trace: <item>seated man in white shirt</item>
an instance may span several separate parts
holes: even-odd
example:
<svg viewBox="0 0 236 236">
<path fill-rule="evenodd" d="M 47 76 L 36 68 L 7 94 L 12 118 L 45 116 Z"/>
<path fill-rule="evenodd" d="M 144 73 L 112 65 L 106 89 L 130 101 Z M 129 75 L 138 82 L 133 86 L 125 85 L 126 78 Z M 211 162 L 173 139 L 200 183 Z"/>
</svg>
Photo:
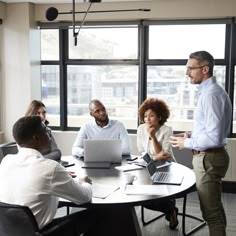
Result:
<svg viewBox="0 0 236 236">
<path fill-rule="evenodd" d="M 84 235 L 97 235 L 91 231 L 95 228 L 89 223 L 95 222 L 94 217 L 90 210 L 86 210 L 63 217 L 54 219 L 58 207 L 59 197 L 72 201 L 78 204 L 90 202 L 92 198 L 91 180 L 87 176 L 78 180 L 74 179 L 68 174 L 67 170 L 56 161 L 44 158 L 43 155 L 50 152 L 50 139 L 46 127 L 41 121 L 39 116 L 22 117 L 13 125 L 13 136 L 20 148 L 18 153 L 14 155 L 10 154 L 5 157 L 1 163 L 0 168 L 0 201 L 10 204 L 26 205 L 30 208 L 36 219 L 40 230 L 44 230 L 56 225 L 60 226 L 60 222 L 66 222 L 56 235 L 79 235 L 85 233 Z"/>
<path fill-rule="evenodd" d="M 86 123 L 80 129 L 77 136 L 72 148 L 72 155 L 79 157 L 83 157 L 84 153 L 84 140 L 87 139 L 122 139 L 122 155 L 130 155 L 131 151 L 129 138 L 128 133 L 126 129 L 122 123 L 116 120 L 112 120 L 108 118 L 108 115 L 105 106 L 98 100 L 92 100 L 89 104 L 90 115 L 95 118 L 94 120 Z"/>
</svg>

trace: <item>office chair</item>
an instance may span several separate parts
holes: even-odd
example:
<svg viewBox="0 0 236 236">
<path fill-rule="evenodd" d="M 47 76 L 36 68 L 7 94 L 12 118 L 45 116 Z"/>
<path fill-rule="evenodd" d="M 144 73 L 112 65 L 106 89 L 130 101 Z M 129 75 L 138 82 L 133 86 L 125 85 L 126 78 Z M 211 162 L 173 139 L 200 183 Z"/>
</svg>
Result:
<svg viewBox="0 0 236 236">
<path fill-rule="evenodd" d="M 37 222 L 34 216 L 29 207 L 11 204 L 0 202 L 0 235 L 3 236 L 53 236 L 60 235 L 60 229 L 57 225 L 48 229 L 44 230 L 39 230 Z M 65 224 L 62 221 L 61 225 Z"/>
<path fill-rule="evenodd" d="M 178 212 L 178 215 L 182 216 L 182 232 L 184 236 L 188 236 L 192 234 L 206 225 L 206 223 L 203 219 L 186 213 L 187 195 L 188 194 L 183 194 L 185 195 L 181 195 L 177 198 L 183 198 L 183 200 L 182 213 Z M 175 148 L 173 148 L 173 150 L 177 163 L 181 164 L 188 167 L 188 168 L 193 169 L 192 163 L 192 159 L 190 157 L 193 155 L 190 153 L 185 153 L 187 154 L 183 155 L 183 150 L 180 151 L 179 149 Z M 162 217 L 166 215 L 163 213 L 147 221 L 145 219 L 145 213 L 144 215 L 145 206 L 141 206 L 141 219 L 144 226 L 149 224 Z M 201 222 L 193 228 L 186 232 L 185 223 L 185 217 L 187 217 L 195 220 Z M 196 187 L 195 186 L 192 188 L 192 192 L 196 191 Z M 185 152 L 190 152 L 189 150 L 185 150 Z M 187 155 L 187 158 L 184 156 Z"/>
<path fill-rule="evenodd" d="M 14 154 L 18 153 L 18 149 L 16 143 L 17 142 L 7 142 L 9 143 L 0 144 L 0 162 L 1 164 L 1 160 L 4 159 L 2 158 L 8 154 Z"/>
</svg>

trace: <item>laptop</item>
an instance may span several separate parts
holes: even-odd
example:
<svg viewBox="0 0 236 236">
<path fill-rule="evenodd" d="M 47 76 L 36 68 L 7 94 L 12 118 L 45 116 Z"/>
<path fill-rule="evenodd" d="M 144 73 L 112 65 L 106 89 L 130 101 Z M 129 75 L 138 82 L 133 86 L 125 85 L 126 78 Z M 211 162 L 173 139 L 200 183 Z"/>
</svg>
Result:
<svg viewBox="0 0 236 236">
<path fill-rule="evenodd" d="M 177 185 L 181 185 L 183 178 L 183 176 L 181 175 L 174 174 L 167 172 L 161 172 L 156 169 L 156 166 L 154 161 L 152 159 L 147 165 L 146 167 L 149 174 L 154 185 L 155 184 L 166 184 Z"/>
<path fill-rule="evenodd" d="M 118 163 L 120 164 L 122 160 L 122 140 L 112 140 L 114 139 L 108 140 L 99 140 L 87 139 L 85 140 L 84 141 L 84 164 L 83 168 L 96 168 L 101 169 L 106 168 L 110 168 L 112 163 Z"/>
<path fill-rule="evenodd" d="M 171 162 L 170 161 L 162 160 L 156 160 L 154 161 L 156 168 L 156 169 L 167 166 L 171 165 Z M 142 157 L 145 162 L 146 162 L 146 167 L 147 165 L 150 161 L 153 161 L 151 157 L 150 157 L 148 153 L 147 153 Z"/>
</svg>

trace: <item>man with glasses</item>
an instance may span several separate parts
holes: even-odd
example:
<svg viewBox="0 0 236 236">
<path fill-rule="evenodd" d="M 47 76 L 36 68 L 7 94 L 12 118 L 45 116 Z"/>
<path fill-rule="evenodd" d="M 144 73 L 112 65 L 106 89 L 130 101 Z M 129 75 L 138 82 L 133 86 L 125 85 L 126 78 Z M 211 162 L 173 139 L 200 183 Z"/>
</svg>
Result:
<svg viewBox="0 0 236 236">
<path fill-rule="evenodd" d="M 186 74 L 192 84 L 199 84 L 198 100 L 195 112 L 195 120 L 192 135 L 185 133 L 173 136 L 171 136 L 170 141 L 173 147 L 186 148 L 191 149 L 193 154 L 193 165 L 196 176 L 196 185 L 199 197 L 201 210 L 204 218 L 208 224 L 209 228 L 210 236 L 226 236 L 226 217 L 221 199 L 222 178 L 224 177 L 228 168 L 229 161 L 229 157 L 225 147 L 230 130 L 231 119 L 232 115 L 232 106 L 229 97 L 223 88 L 217 84 L 216 80 L 213 76 L 214 59 L 212 55 L 205 51 L 198 51 L 191 54 L 187 62 L 187 69 Z"/>
</svg>

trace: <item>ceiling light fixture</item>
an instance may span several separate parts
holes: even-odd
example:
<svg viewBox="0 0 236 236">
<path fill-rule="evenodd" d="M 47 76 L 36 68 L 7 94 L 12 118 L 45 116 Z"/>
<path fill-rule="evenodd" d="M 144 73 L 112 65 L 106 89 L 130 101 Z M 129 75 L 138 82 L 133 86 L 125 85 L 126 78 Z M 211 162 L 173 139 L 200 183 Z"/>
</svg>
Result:
<svg viewBox="0 0 236 236">
<path fill-rule="evenodd" d="M 48 8 L 46 11 L 46 19 L 49 21 L 53 21 L 57 18 L 59 14 L 72 14 L 72 23 L 73 31 L 74 43 L 75 47 L 77 44 L 77 40 L 80 30 L 82 27 L 85 21 L 86 17 L 88 13 L 98 13 L 117 12 L 128 12 L 137 11 L 146 12 L 151 10 L 149 9 L 144 8 L 138 9 L 124 9 L 108 10 L 90 11 L 90 10 L 92 3 L 97 2 L 101 2 L 101 0 L 89 0 L 89 5 L 87 11 L 75 11 L 75 0 L 72 0 L 72 11 L 66 12 L 58 12 L 57 8 L 53 7 Z M 75 32 L 75 14 L 85 14 L 80 26 L 78 32 Z"/>
</svg>

